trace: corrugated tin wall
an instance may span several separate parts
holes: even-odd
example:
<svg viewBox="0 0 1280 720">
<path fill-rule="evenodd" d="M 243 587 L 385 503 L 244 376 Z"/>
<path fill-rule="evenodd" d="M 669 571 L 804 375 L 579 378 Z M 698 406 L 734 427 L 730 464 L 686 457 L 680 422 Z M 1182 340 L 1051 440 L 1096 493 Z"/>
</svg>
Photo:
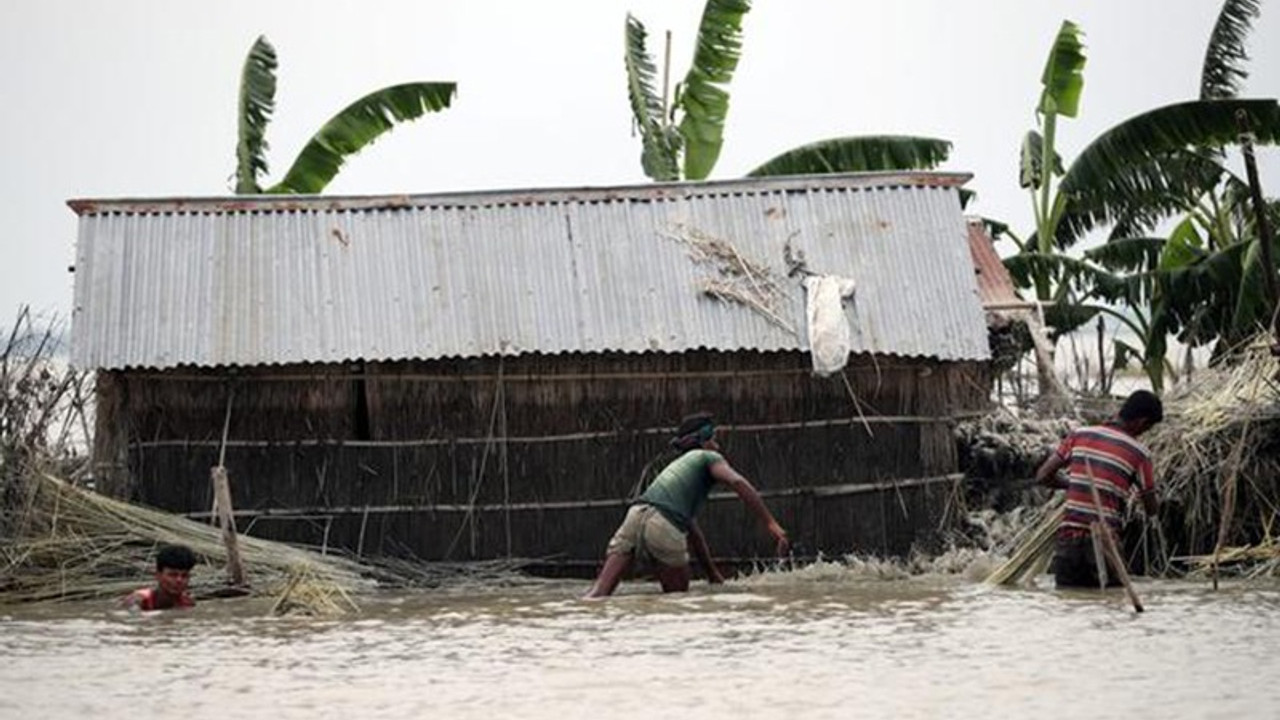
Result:
<svg viewBox="0 0 1280 720">
<path fill-rule="evenodd" d="M 858 290 L 847 307 L 854 351 L 955 360 L 985 359 L 988 355 L 985 325 L 953 177 L 900 185 L 845 176 L 816 179 L 744 180 L 703 185 L 655 186 L 592 191 L 379 199 L 266 199 L 80 203 L 72 356 L 77 366 L 102 368 L 243 365 L 565 352 L 807 349 L 802 278 L 788 276 L 787 256 L 802 257 L 807 271 L 853 278 Z M 748 298 L 773 300 L 772 313 L 707 296 L 706 282 L 734 283 Z M 772 278 L 778 291 L 754 294 Z"/>
</svg>

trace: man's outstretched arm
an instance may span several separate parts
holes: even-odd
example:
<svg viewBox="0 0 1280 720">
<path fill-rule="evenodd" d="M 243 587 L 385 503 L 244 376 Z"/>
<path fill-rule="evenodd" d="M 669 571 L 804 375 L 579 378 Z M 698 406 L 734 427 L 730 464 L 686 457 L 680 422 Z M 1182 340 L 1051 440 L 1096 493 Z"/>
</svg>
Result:
<svg viewBox="0 0 1280 720">
<path fill-rule="evenodd" d="M 721 460 L 711 465 L 710 472 L 716 481 L 729 487 L 746 504 L 765 526 L 770 535 L 775 539 L 778 556 L 787 555 L 790 545 L 786 532 L 776 520 L 752 484 L 744 477 L 731 467 L 727 461 Z"/>
</svg>

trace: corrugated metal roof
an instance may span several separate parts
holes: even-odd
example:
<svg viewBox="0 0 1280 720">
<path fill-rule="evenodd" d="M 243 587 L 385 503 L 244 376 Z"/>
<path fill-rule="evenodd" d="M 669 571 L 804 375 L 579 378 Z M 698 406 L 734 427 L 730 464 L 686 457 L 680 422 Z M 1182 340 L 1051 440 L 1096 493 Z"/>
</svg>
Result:
<svg viewBox="0 0 1280 720">
<path fill-rule="evenodd" d="M 971 217 L 968 221 L 968 241 L 980 298 L 984 307 L 993 310 L 1006 310 L 1022 308 L 1035 308 L 1035 302 L 1023 300 L 1018 294 L 1013 281 L 994 247 L 994 242 L 983 220 Z"/>
<path fill-rule="evenodd" d="M 78 366 L 102 368 L 243 365 L 565 352 L 808 349 L 801 278 L 788 276 L 788 253 L 810 272 L 848 276 L 858 285 L 848 310 L 855 351 L 956 360 L 988 358 L 986 333 L 956 189 L 968 176 L 916 173 L 843 175 L 596 188 L 376 197 L 277 196 L 193 199 L 71 201 L 80 216 L 71 356 Z M 770 311 L 706 295 L 707 283 L 734 284 L 741 300 L 771 302 Z M 759 292 L 772 279 L 777 292 Z"/>
</svg>

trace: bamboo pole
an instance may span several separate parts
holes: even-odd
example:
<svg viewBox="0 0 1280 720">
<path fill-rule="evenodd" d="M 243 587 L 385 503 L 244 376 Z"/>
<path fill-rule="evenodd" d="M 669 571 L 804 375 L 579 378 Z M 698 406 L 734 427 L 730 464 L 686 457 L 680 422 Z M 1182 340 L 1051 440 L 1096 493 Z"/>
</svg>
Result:
<svg viewBox="0 0 1280 720">
<path fill-rule="evenodd" d="M 1086 459 L 1084 464 L 1098 520 L 1091 524 L 1091 535 L 1094 539 L 1096 552 L 1099 545 L 1105 562 L 1098 564 L 1098 573 L 1101 585 L 1105 588 L 1106 581 L 1105 577 L 1106 565 L 1111 564 L 1137 614 L 1144 612 L 1144 607 L 1134 588 L 1123 559 L 1120 553 L 1112 530 L 1103 513 L 1103 508 L 1090 462 Z"/>
<path fill-rule="evenodd" d="M 229 583 L 236 587 L 246 586 L 246 576 L 239 548 L 228 476 L 225 466 L 225 453 L 234 396 L 234 388 L 228 395 L 221 446 L 217 465 L 211 469 L 211 480 L 213 488 L 215 511 L 220 523 L 222 538 L 227 554 L 227 569 Z"/>
<path fill-rule="evenodd" d="M 227 553 L 227 570 L 230 584 L 238 587 L 246 585 L 246 576 L 239 549 L 228 478 L 225 467 L 220 465 L 212 468 L 211 473 L 217 511 L 221 527 L 222 537 Z"/>
</svg>

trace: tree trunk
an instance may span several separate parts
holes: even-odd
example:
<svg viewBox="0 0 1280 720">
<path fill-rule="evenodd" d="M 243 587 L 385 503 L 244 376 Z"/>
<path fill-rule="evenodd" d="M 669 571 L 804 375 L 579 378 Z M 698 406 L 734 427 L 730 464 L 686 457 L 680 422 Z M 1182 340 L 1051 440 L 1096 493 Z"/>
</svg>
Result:
<svg viewBox="0 0 1280 720">
<path fill-rule="evenodd" d="M 1048 337 L 1047 330 L 1037 313 L 1027 313 L 1026 321 L 1032 339 L 1036 363 L 1039 395 L 1037 405 L 1042 413 L 1050 415 L 1070 414 L 1073 409 L 1069 394 L 1056 372 L 1053 355 L 1053 347 Z"/>
</svg>

